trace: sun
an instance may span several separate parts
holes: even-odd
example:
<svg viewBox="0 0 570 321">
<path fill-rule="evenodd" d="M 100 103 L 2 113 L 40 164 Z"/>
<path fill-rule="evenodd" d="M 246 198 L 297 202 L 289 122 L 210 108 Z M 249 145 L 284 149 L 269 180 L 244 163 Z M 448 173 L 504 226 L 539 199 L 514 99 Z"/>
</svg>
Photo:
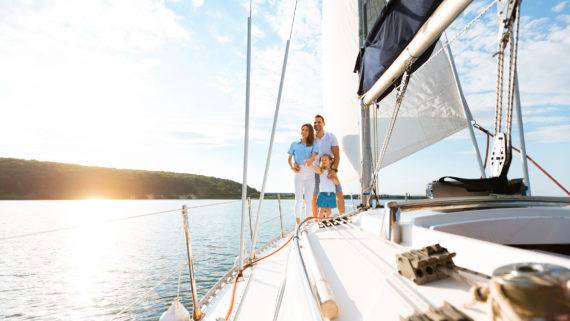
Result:
<svg viewBox="0 0 570 321">
<path fill-rule="evenodd" d="M 86 201 L 104 201 L 108 200 L 107 198 L 96 196 L 89 196 L 91 197 L 87 197 L 82 200 Z"/>
</svg>

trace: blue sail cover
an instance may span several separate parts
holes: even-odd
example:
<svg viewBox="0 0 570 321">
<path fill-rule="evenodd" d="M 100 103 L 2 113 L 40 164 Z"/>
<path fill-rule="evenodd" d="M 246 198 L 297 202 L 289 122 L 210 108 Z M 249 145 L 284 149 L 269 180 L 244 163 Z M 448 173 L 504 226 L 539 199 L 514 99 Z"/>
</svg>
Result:
<svg viewBox="0 0 570 321">
<path fill-rule="evenodd" d="M 356 62 L 355 71 L 359 73 L 360 78 L 358 91 L 358 95 L 362 95 L 368 91 L 400 54 L 409 43 L 424 23 L 432 14 L 443 0 L 390 0 L 378 16 L 365 41 L 361 48 Z M 421 66 L 428 59 L 434 48 L 436 40 L 412 66 L 412 72 Z M 393 90 L 394 86 L 392 85 L 378 98 L 378 102 Z"/>
</svg>

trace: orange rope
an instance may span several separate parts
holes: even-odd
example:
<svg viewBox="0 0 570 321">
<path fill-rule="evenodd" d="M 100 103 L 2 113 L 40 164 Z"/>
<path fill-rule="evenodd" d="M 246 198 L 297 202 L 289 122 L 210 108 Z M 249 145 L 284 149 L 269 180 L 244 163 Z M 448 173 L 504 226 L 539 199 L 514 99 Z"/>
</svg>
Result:
<svg viewBox="0 0 570 321">
<path fill-rule="evenodd" d="M 236 276 L 235 280 L 234 281 L 232 293 L 230 305 L 230 307 L 228 310 L 227 314 L 225 318 L 226 321 L 228 320 L 230 315 L 233 308 L 233 304 L 234 300 L 236 287 L 238 278 L 241 273 L 240 271 Z"/>
<path fill-rule="evenodd" d="M 568 195 L 570 196 L 570 192 L 565 188 L 555 179 L 545 170 L 539 165 L 527 154 L 526 157 L 529 160 L 541 171 L 549 178 L 559 187 Z M 495 136 L 479 125 L 474 126 L 474 127 L 482 131 L 486 134 L 487 134 L 487 137 L 493 137 Z M 515 147 L 511 146 L 512 149 L 520 153 L 521 153 L 521 151 Z"/>
<path fill-rule="evenodd" d="M 276 253 L 282 249 L 293 239 L 293 234 L 287 241 L 287 242 L 280 247 L 280 248 L 273 252 L 261 258 L 251 262 L 243 266 L 242 269 L 244 269 L 266 258 L 267 258 Z M 241 272 L 237 274 L 233 284 L 232 295 L 229 309 L 225 318 L 226 321 L 228 320 L 232 310 L 234 301 L 235 293 L 237 285 L 237 281 Z"/>
<path fill-rule="evenodd" d="M 280 248 L 269 254 L 263 257 L 253 261 L 243 266 L 242 269 L 244 269 L 256 263 L 269 257 L 283 249 L 293 238 L 293 234 Z M 226 321 L 228 320 L 232 310 L 234 301 L 235 293 L 237 285 L 237 281 L 241 272 L 239 272 L 236 276 L 234 282 L 232 291 L 232 295 L 229 309 L 225 318 Z M 314 219 L 324 220 L 332 218 L 330 217 L 323 218 L 321 217 L 313 217 L 315 216 L 309 218 Z"/>
<path fill-rule="evenodd" d="M 293 239 L 293 235 L 292 235 L 285 244 L 280 247 L 280 248 L 273 252 L 263 257 L 253 261 L 250 263 L 244 266 L 244 268 L 248 268 L 247 267 L 256 263 L 262 260 L 271 256 L 276 253 L 282 249 Z"/>
</svg>

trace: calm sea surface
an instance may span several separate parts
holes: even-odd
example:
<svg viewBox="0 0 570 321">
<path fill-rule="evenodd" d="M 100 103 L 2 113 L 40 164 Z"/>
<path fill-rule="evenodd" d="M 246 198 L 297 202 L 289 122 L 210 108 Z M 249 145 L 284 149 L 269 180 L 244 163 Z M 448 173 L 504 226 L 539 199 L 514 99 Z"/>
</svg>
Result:
<svg viewBox="0 0 570 321">
<path fill-rule="evenodd" d="M 180 261 L 185 262 L 185 243 L 181 229 L 182 224 L 181 205 L 189 206 L 189 220 L 199 297 L 201 298 L 218 279 L 231 268 L 238 253 L 241 212 L 241 200 L 215 206 L 192 208 L 196 206 L 228 202 L 223 200 L 87 200 L 83 201 L 0 201 L 0 320 L 108 320 L 179 268 Z M 177 295 L 178 273 L 122 315 L 118 320 L 157 320 Z M 281 233 L 277 200 L 265 200 L 263 206 L 258 247 Z M 183 266 L 180 293 L 183 304 L 190 310 L 191 296 L 187 266 Z M 285 229 L 294 227 L 294 200 L 282 200 L 281 204 Z M 202 254 L 232 238 L 230 242 L 205 255 Z M 253 201 L 253 216 L 256 216 L 258 203 Z M 169 210 L 177 210 L 172 212 L 141 216 Z M 246 234 L 249 241 L 249 223 L 246 223 Z"/>
</svg>

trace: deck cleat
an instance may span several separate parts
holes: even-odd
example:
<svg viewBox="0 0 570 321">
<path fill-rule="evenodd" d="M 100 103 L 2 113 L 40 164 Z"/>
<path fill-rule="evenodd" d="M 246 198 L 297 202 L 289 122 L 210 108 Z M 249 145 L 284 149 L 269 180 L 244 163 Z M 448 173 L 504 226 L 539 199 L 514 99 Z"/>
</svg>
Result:
<svg viewBox="0 0 570 321">
<path fill-rule="evenodd" d="M 424 284 L 433 281 L 447 278 L 447 274 L 443 273 L 439 270 L 439 267 L 452 268 L 455 266 L 452 259 L 455 255 L 455 253 L 449 253 L 446 248 L 441 247 L 438 243 L 424 248 L 420 250 L 411 250 L 398 255 L 397 254 L 398 272 L 399 274 L 411 280 L 417 284 Z"/>
</svg>

